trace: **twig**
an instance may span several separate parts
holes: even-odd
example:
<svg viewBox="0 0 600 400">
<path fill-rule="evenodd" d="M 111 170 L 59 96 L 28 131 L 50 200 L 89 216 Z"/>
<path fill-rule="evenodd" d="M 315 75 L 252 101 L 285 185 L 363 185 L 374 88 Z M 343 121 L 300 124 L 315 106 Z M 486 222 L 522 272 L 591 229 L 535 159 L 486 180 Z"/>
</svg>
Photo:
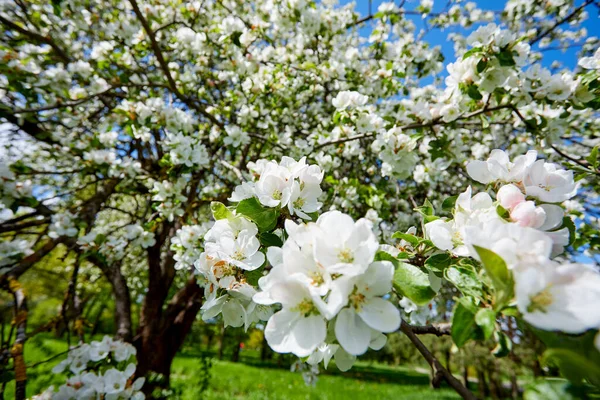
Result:
<svg viewBox="0 0 600 400">
<path fill-rule="evenodd" d="M 315 146 L 315 150 L 331 145 L 357 140 L 374 136 L 376 132 L 368 132 L 370 133 L 361 134 L 326 142 Z M 413 123 L 398 127 L 399 129 L 404 130 L 431 127 L 438 125 L 450 124 L 452 122 L 445 122 L 440 117 L 429 122 L 423 123 Z M 455 121 L 468 119 L 484 113 L 504 109 L 511 108 L 514 106 L 508 104 L 488 108 L 484 108 L 464 115 L 456 119 Z"/>
<path fill-rule="evenodd" d="M 402 319 L 400 329 L 409 339 L 430 365 L 433 371 L 432 385 L 436 388 L 440 385 L 442 379 L 445 379 L 448 383 L 463 399 L 472 400 L 477 400 L 475 396 L 457 379 L 452 374 L 447 371 L 416 335 L 411 326 Z"/>
<path fill-rule="evenodd" d="M 421 334 L 433 334 L 439 337 L 442 336 L 451 334 L 451 323 L 441 323 L 439 324 L 428 325 L 422 326 L 411 326 L 412 332 L 418 335 Z"/>
<path fill-rule="evenodd" d="M 593 0 L 588 0 L 580 6 L 573 10 L 570 14 L 566 16 L 562 19 L 557 21 L 552 27 L 543 32 L 539 34 L 533 39 L 528 44 L 533 45 L 554 31 L 557 27 L 570 20 L 574 17 L 580 12 L 587 6 L 593 2 Z"/>
<path fill-rule="evenodd" d="M 56 44 L 56 43 L 51 37 L 42 35 L 34 32 L 29 31 L 13 22 L 5 18 L 0 15 L 0 22 L 6 25 L 10 28 L 22 34 L 22 35 L 27 36 L 34 40 L 38 42 L 45 43 L 52 47 L 59 57 L 66 63 L 70 63 L 70 58 L 64 50 Z"/>
<path fill-rule="evenodd" d="M 223 128 L 224 124 L 205 110 L 203 106 L 192 101 L 191 101 L 180 92 L 175 81 L 172 76 L 167 63 L 160 48 L 153 32 L 148 22 L 142 13 L 138 5 L 136 0 L 129 0 L 136 15 L 143 27 L 150 40 L 151 47 L 168 82 L 168 86 L 175 96 L 185 103 L 193 108 L 216 125 Z"/>
</svg>

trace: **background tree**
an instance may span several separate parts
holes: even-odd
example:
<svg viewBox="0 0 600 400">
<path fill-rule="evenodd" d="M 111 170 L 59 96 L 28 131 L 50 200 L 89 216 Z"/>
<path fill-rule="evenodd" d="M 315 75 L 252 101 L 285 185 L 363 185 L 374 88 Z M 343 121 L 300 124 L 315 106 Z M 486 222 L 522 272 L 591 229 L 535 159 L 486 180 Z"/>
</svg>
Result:
<svg viewBox="0 0 600 400">
<path fill-rule="evenodd" d="M 543 156 L 576 168 L 580 182 L 580 198 L 568 204 L 581 228 L 570 253 L 597 257 L 596 201 L 598 166 L 597 70 L 537 69 L 548 48 L 580 46 L 582 56 L 591 56 L 598 43 L 578 24 L 598 9 L 598 2 L 508 1 L 503 11 L 480 10 L 472 3 L 451 2 L 435 13 L 428 2 L 381 5 L 377 13 L 362 17 L 350 7 L 310 1 L 107 1 L 70 0 L 47 2 L 14 0 L 0 5 L 0 114 L 4 152 L 0 166 L 0 283 L 16 300 L 16 336 L 3 343 L 2 363 L 7 364 L 10 347 L 17 370 L 25 338 L 27 309 L 18 283 L 47 272 L 57 276 L 55 288 L 65 293 L 61 310 L 52 321 L 67 331 L 82 334 L 95 306 L 93 299 L 111 286 L 116 337 L 133 343 L 138 351 L 138 376 L 159 372 L 168 384 L 171 362 L 189 333 L 202 305 L 203 292 L 191 267 L 202 250 L 201 240 L 211 221 L 210 203 L 229 199 L 235 187 L 252 175 L 256 160 L 306 156 L 325 171 L 323 209 L 337 208 L 357 218 L 365 216 L 374 222 L 382 239 L 419 223 L 413 209 L 428 199 L 436 206 L 468 183 L 464 162 L 486 157 L 490 149 L 501 147 L 516 155 L 535 147 Z M 457 60 L 444 80 L 444 56 L 422 38 L 428 30 L 458 26 L 466 28 L 496 21 L 512 34 L 509 48 L 484 48 L 461 34 L 452 34 Z M 338 93 L 349 90 L 359 92 L 364 111 L 355 115 Z M 458 68 L 468 56 L 478 57 L 474 77 Z M 413 16 L 424 16 L 426 30 L 418 30 Z M 25 378 L 18 377 L 20 393 L 24 394 Z"/>
</svg>

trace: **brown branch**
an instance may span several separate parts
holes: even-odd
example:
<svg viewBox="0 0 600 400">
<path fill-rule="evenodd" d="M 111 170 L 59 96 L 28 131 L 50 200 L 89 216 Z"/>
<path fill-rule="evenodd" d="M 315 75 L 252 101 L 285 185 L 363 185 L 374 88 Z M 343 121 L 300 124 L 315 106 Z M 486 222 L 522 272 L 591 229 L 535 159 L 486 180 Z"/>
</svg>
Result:
<svg viewBox="0 0 600 400">
<path fill-rule="evenodd" d="M 403 320 L 402 319 L 400 329 L 409 339 L 430 365 L 432 369 L 433 373 L 432 385 L 436 388 L 440 386 L 442 378 L 464 399 L 476 400 L 476 397 L 457 379 L 449 372 L 445 369 L 437 359 L 421 341 L 416 335 L 412 327 Z"/>
<path fill-rule="evenodd" d="M 155 32 L 153 32 L 148 22 L 142 13 L 138 5 L 136 0 L 129 0 L 137 17 L 144 29 L 150 40 L 151 47 L 168 82 L 169 89 L 176 95 L 176 97 L 186 104 L 193 108 L 216 125 L 223 128 L 224 124 L 205 110 L 203 106 L 190 100 L 180 92 L 175 81 L 172 76 L 168 66 L 168 62 L 166 61 L 155 36 Z"/>
<path fill-rule="evenodd" d="M 431 127 L 441 125 L 449 124 L 455 121 L 470 119 L 471 118 L 487 112 L 490 112 L 514 107 L 512 105 L 506 104 L 493 107 L 481 109 L 464 115 L 451 122 L 446 122 L 439 118 L 433 119 L 432 121 L 424 123 L 413 123 L 398 127 L 399 129 L 404 130 L 422 128 Z M 315 146 L 314 150 L 316 150 L 330 145 L 343 143 L 370 137 L 374 136 L 377 132 L 368 132 L 370 133 L 361 134 L 326 142 Z"/>
<path fill-rule="evenodd" d="M 21 223 L 0 224 L 0 233 L 19 231 L 31 227 L 43 225 L 47 224 L 49 222 L 49 218 L 45 217 L 47 218 L 33 220 Z"/>
<path fill-rule="evenodd" d="M 79 105 L 106 94 L 115 88 L 112 87 L 104 91 L 94 94 L 82 99 L 76 101 L 56 104 L 51 105 L 37 108 L 19 109 L 11 110 L 14 114 L 33 113 L 63 108 L 76 106 Z"/>
<path fill-rule="evenodd" d="M 438 324 L 429 325 L 421 326 L 411 326 L 412 332 L 418 335 L 423 334 L 432 334 L 438 336 L 438 337 L 451 334 L 451 323 L 442 323 Z"/>
<path fill-rule="evenodd" d="M 33 32 L 29 31 L 13 22 L 5 18 L 0 15 L 0 22 L 23 35 L 28 37 L 38 42 L 44 43 L 49 45 L 56 52 L 60 59 L 66 63 L 70 63 L 70 58 L 64 50 L 59 46 L 56 43 L 51 37 L 46 36 Z"/>
<path fill-rule="evenodd" d="M 554 25 L 545 31 L 541 32 L 535 38 L 531 40 L 529 44 L 533 45 L 541 40 L 545 37 L 552 33 L 557 27 L 569 21 L 576 16 L 586 7 L 594 1 L 592 0 L 588 0 L 580 6 L 574 9 L 570 14 L 566 16 L 562 19 L 557 21 Z"/>
<path fill-rule="evenodd" d="M 553 145 L 552 144 L 552 149 L 561 156 L 571 161 L 584 168 L 597 175 L 600 175 L 600 172 L 599 172 L 590 168 L 592 167 L 586 162 L 582 162 L 584 161 L 575 158 L 561 151 L 557 146 Z"/>
</svg>

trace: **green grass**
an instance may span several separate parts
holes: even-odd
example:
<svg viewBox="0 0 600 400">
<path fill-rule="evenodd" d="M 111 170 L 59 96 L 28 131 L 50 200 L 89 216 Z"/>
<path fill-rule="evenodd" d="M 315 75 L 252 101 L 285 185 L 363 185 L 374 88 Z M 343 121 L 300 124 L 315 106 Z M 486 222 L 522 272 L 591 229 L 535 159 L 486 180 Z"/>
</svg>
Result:
<svg viewBox="0 0 600 400">
<path fill-rule="evenodd" d="M 428 376 L 410 369 L 360 363 L 347 373 L 341 373 L 333 366 L 320 375 L 315 387 L 305 385 L 301 373 L 294 373 L 271 364 L 260 363 L 255 357 L 244 357 L 244 363 L 234 363 L 226 361 L 213 361 L 210 384 L 202 399 L 216 399 L 281 400 L 310 399 L 328 400 L 335 399 L 361 399 L 376 400 L 380 399 L 409 400 L 413 399 L 442 400 L 460 398 L 450 389 L 430 390 Z M 64 382 L 64 375 L 55 375 L 51 373 L 52 367 L 66 357 L 62 355 L 42 364 L 36 364 L 66 350 L 66 343 L 62 340 L 39 336 L 27 342 L 25 357 L 28 368 L 27 396 L 34 396 L 53 384 L 57 387 Z M 180 393 L 182 400 L 200 400 L 199 385 L 199 378 L 201 374 L 201 365 L 199 359 L 192 355 L 179 355 L 174 362 L 172 372 L 172 385 L 175 392 Z M 7 385 L 5 399 L 14 399 L 14 380 Z"/>
<path fill-rule="evenodd" d="M 388 399 L 418 400 L 422 399 L 433 400 L 460 399 L 451 389 L 430 390 L 428 376 L 408 369 L 361 365 L 355 366 L 349 373 L 329 372 L 320 375 L 315 387 L 306 385 L 300 373 L 295 373 L 268 365 L 252 365 L 222 361 L 215 361 L 211 370 L 212 376 L 209 389 L 204 393 L 204 399 L 290 400 L 309 399 L 329 400 L 334 399 L 367 399 L 371 400 Z M 173 388 L 182 390 L 182 400 L 195 400 L 200 398 L 196 383 L 197 382 L 199 363 L 197 358 L 182 356 L 175 359 L 172 372 Z M 335 371 L 335 366 L 329 366 L 330 371 Z"/>
</svg>

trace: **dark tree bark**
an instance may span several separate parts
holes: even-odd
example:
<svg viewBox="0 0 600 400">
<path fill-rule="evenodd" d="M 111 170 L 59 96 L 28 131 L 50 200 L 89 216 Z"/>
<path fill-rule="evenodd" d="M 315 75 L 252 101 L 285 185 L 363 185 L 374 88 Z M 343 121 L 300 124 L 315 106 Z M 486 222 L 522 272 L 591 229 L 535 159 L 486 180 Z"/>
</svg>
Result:
<svg viewBox="0 0 600 400">
<path fill-rule="evenodd" d="M 223 358 L 225 344 L 226 334 L 226 330 L 224 326 L 222 326 L 220 335 L 219 340 L 218 360 L 222 360 Z"/>
<path fill-rule="evenodd" d="M 181 347 L 194 322 L 202 304 L 203 291 L 197 284 L 193 276 L 184 287 L 173 297 L 164 311 L 162 309 L 162 302 L 151 300 L 145 302 L 142 312 L 143 317 L 133 342 L 138 351 L 138 367 L 136 371 L 136 376 L 146 376 L 150 371 L 162 375 L 161 387 L 168 387 L 170 380 L 171 364 L 176 354 Z M 143 388 L 149 394 L 155 389 L 151 383 Z"/>
</svg>

